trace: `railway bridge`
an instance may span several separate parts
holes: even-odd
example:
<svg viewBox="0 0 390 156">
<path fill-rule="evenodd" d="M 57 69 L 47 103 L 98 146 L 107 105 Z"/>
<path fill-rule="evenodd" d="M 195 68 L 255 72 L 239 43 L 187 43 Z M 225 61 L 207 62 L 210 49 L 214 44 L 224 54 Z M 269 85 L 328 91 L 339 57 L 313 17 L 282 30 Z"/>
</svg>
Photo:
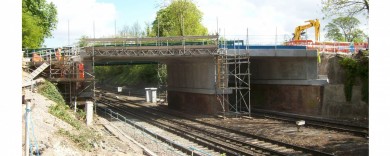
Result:
<svg viewBox="0 0 390 156">
<path fill-rule="evenodd" d="M 306 114 L 313 113 L 321 104 L 317 99 L 322 97 L 323 86 L 327 81 L 318 79 L 317 68 L 317 50 L 307 50 L 305 46 L 254 46 L 235 41 L 220 41 L 217 35 L 210 36 L 190 36 L 168 37 L 136 38 L 92 38 L 86 39 L 87 46 L 81 48 L 47 49 L 40 53 L 40 57 L 35 53 L 32 58 L 32 63 L 37 67 L 45 61 L 44 68 L 36 68 L 47 72 L 49 80 L 57 82 L 64 93 L 65 99 L 71 103 L 75 101 L 87 101 L 95 98 L 94 87 L 94 66 L 103 64 L 107 65 L 149 62 L 156 62 L 167 65 L 167 77 L 168 107 L 175 109 L 207 114 L 228 113 L 250 115 L 251 108 L 276 109 L 286 110 L 292 112 L 297 111 Z"/>
<path fill-rule="evenodd" d="M 151 61 L 166 64 L 167 68 L 168 104 L 169 108 L 201 113 L 214 114 L 219 112 L 241 114 L 250 114 L 251 108 L 260 104 L 271 105 L 276 102 L 282 103 L 290 101 L 289 107 L 297 107 L 306 101 L 311 101 L 319 96 L 321 92 L 321 86 L 327 82 L 318 79 L 317 70 L 317 50 L 308 50 L 303 46 L 254 46 L 218 41 L 219 36 L 191 36 L 146 38 L 107 38 L 85 39 L 90 46 L 85 47 L 79 54 L 85 63 L 85 68 L 90 69 L 96 64 L 115 64 L 126 62 L 140 62 Z M 277 92 L 290 92 L 291 97 L 284 97 L 286 93 Z M 301 95 L 315 92 L 315 95 Z M 284 102 L 282 98 L 288 98 Z"/>
</svg>

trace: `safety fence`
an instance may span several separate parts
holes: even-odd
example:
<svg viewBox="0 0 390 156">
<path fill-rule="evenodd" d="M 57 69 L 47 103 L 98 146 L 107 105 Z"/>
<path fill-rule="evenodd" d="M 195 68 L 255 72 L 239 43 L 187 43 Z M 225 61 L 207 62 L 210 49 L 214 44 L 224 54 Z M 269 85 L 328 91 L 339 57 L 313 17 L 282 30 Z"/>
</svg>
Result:
<svg viewBox="0 0 390 156">
<path fill-rule="evenodd" d="M 311 40 L 300 40 L 296 41 L 292 41 L 286 42 L 286 45 L 291 46 L 306 46 L 306 49 L 315 49 L 321 51 L 319 52 L 324 52 L 343 53 L 356 53 L 360 50 L 364 50 L 368 49 L 368 43 L 363 43 L 343 42 L 317 42 L 315 43 Z"/>
<path fill-rule="evenodd" d="M 244 48 L 247 44 L 249 49 L 300 49 L 317 50 L 321 52 L 344 53 L 355 53 L 361 50 L 365 50 L 369 48 L 368 42 L 359 43 L 347 42 L 331 42 L 327 41 L 323 42 L 313 42 L 313 40 L 298 40 L 294 41 L 291 39 L 291 35 L 231 35 L 221 35 L 219 41 L 219 47 L 231 49 L 246 49 Z"/>
</svg>

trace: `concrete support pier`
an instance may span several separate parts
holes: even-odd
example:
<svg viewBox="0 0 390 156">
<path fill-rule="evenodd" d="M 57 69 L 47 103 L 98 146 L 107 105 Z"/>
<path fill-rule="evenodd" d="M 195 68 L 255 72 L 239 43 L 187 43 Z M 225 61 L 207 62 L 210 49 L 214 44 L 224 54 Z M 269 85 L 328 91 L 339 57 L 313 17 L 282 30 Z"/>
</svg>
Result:
<svg viewBox="0 0 390 156">
<path fill-rule="evenodd" d="M 86 110 L 86 122 L 87 126 L 91 126 L 93 123 L 93 102 L 91 101 L 86 101 L 85 110 L 86 108 L 85 112 Z"/>
<path fill-rule="evenodd" d="M 210 56 L 208 57 L 196 57 L 178 60 L 174 60 L 167 62 L 168 78 L 168 103 L 169 108 L 195 113 L 212 114 L 222 111 L 222 107 L 218 104 L 216 100 L 215 81 L 215 70 L 214 57 Z"/>
</svg>

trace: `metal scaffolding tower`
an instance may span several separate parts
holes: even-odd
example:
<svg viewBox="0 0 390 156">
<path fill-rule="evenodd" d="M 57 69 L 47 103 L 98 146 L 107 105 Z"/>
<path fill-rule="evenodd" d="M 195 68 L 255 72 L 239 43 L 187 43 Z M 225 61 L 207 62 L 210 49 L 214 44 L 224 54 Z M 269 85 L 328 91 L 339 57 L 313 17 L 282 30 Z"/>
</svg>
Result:
<svg viewBox="0 0 390 156">
<path fill-rule="evenodd" d="M 167 103 L 167 98 L 168 94 L 167 90 L 168 86 L 167 81 L 167 65 L 165 64 L 158 63 L 157 73 L 158 75 L 158 98 L 164 101 L 161 103 Z"/>
<path fill-rule="evenodd" d="M 251 112 L 250 99 L 250 59 L 248 49 L 242 50 L 239 49 L 229 50 L 226 48 L 220 48 L 215 58 L 215 62 L 216 72 L 215 81 L 217 102 L 219 102 L 222 108 L 222 112 L 224 116 L 232 114 L 237 115 L 246 115 L 250 116 Z"/>
<path fill-rule="evenodd" d="M 72 103 L 79 97 L 92 97 L 83 95 L 87 89 L 94 80 L 94 77 L 89 69 L 85 69 L 84 66 L 85 61 L 81 61 L 80 54 L 80 48 L 76 46 L 71 47 L 69 45 L 68 47 L 56 48 L 47 48 L 40 50 L 36 51 L 32 56 L 32 66 L 35 66 L 46 63 L 50 66 L 40 75 L 47 77 L 48 80 L 52 82 L 56 82 L 61 91 L 64 98 L 67 102 Z"/>
</svg>

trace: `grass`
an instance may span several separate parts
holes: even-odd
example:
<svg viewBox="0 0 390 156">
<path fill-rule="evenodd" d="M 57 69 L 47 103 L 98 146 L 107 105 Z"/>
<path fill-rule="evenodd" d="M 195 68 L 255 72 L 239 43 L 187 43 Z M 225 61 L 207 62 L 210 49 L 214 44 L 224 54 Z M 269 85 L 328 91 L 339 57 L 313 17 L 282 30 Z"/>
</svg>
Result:
<svg viewBox="0 0 390 156">
<path fill-rule="evenodd" d="M 49 106 L 49 113 L 66 122 L 75 128 L 76 130 L 70 132 L 61 128 L 57 133 L 68 138 L 73 142 L 81 149 L 90 151 L 93 147 L 93 143 L 101 139 L 101 136 L 94 131 L 90 130 L 83 122 L 85 119 L 86 114 L 83 110 L 79 110 L 76 114 L 71 113 L 69 107 L 65 102 L 62 96 L 59 92 L 56 86 L 50 82 L 46 81 L 44 83 L 38 86 L 38 92 L 42 95 L 55 102 L 57 104 Z"/>
<path fill-rule="evenodd" d="M 57 104 L 49 106 L 49 113 L 59 118 L 76 128 L 77 130 L 80 129 L 81 125 L 80 121 L 79 121 L 73 117 L 73 115 L 69 113 L 69 106 L 65 104 L 65 102 L 62 96 L 59 92 L 56 86 L 50 82 L 49 81 L 45 81 L 42 85 L 38 86 L 38 92 L 49 99 L 55 102 Z"/>
<path fill-rule="evenodd" d="M 82 131 L 78 131 L 78 133 L 73 132 L 73 133 L 68 131 L 61 128 L 56 132 L 59 134 L 70 139 L 73 142 L 81 149 L 85 150 L 90 151 L 94 148 L 93 144 L 97 142 L 101 139 L 101 136 L 94 132 L 94 131 L 87 129 L 83 129 Z"/>
</svg>

